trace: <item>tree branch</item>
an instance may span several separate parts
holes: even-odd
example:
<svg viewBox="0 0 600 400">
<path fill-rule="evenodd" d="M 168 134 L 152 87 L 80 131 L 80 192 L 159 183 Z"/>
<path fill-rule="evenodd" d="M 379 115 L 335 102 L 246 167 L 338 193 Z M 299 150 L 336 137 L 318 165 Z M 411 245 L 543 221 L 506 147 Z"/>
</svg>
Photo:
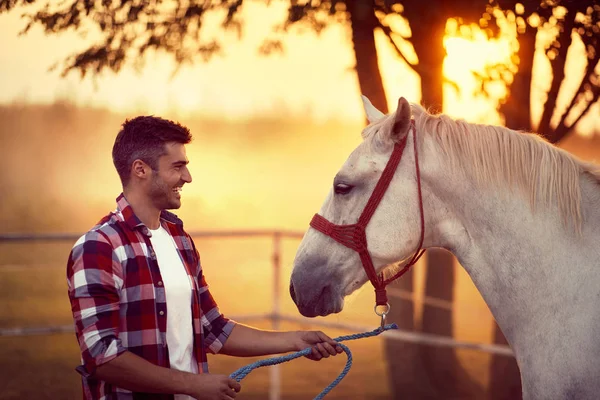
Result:
<svg viewBox="0 0 600 400">
<path fill-rule="evenodd" d="M 569 12 L 566 16 L 560 33 L 557 40 L 558 46 L 553 46 L 548 52 L 555 50 L 558 52 L 553 61 L 551 58 L 552 72 L 552 81 L 543 109 L 543 113 L 538 128 L 538 132 L 547 138 L 552 143 L 556 142 L 552 136 L 551 131 L 550 124 L 556 105 L 558 94 L 565 76 L 565 67 L 568 50 L 572 42 L 571 35 L 573 29 L 575 16 L 575 12 Z"/>
<path fill-rule="evenodd" d="M 562 114 L 559 122 L 557 126 L 565 126 L 565 121 L 573 107 L 577 104 L 579 96 L 585 93 L 587 84 L 594 86 L 591 78 L 594 74 L 596 66 L 600 65 L 600 51 L 593 59 L 588 61 L 585 73 L 581 80 L 580 84 L 571 101 L 568 106 Z"/>
<path fill-rule="evenodd" d="M 594 103 L 598 102 L 600 95 L 600 86 L 594 86 L 591 91 L 593 97 L 588 103 L 586 107 L 570 126 L 567 127 L 564 123 L 559 126 L 556 130 L 556 135 L 559 141 L 563 137 L 570 131 L 574 129 L 578 123 L 589 111 Z"/>
<path fill-rule="evenodd" d="M 383 31 L 399 57 L 416 72 L 418 72 L 416 66 L 417 64 L 410 63 L 393 39 L 392 34 L 394 33 L 389 26 L 384 25 L 378 18 L 377 20 L 377 24 L 379 28 Z"/>
<path fill-rule="evenodd" d="M 13 8 L 18 6 L 22 6 L 34 3 L 36 1 L 34 0 L 0 0 L 0 14 L 4 12 L 10 11 Z"/>
</svg>

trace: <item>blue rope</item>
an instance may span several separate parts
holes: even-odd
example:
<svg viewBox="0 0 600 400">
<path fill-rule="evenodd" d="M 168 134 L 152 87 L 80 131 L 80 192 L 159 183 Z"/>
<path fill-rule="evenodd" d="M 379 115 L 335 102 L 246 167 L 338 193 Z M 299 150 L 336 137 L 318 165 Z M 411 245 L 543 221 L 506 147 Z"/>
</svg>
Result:
<svg viewBox="0 0 600 400">
<path fill-rule="evenodd" d="M 300 357 L 309 355 L 312 350 L 311 346 L 301 351 L 281 356 L 260 360 L 239 369 L 229 376 L 239 382 L 243 379 L 253 370 L 261 367 L 275 365 L 283 363 Z M 339 345 L 347 355 L 348 359 L 344 368 L 337 378 L 318 395 L 313 399 L 319 400 L 329 393 L 348 373 L 352 365 L 353 358 L 350 350 L 346 345 L 339 343 Z M 334 338 L 335 342 L 340 342 L 344 341 L 376 336 L 387 330 L 399 328 L 396 324 L 389 324 L 369 332 L 347 335 Z"/>
</svg>

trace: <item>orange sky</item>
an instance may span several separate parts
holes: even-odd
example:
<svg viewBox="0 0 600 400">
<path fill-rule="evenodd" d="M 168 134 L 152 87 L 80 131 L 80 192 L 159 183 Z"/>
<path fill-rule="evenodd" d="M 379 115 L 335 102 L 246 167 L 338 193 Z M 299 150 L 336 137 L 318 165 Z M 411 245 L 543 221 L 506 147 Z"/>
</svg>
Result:
<svg viewBox="0 0 600 400">
<path fill-rule="evenodd" d="M 173 63 L 169 57 L 161 54 L 149 56 L 141 75 L 128 68 L 118 75 L 107 73 L 97 79 L 97 87 L 89 77 L 82 81 L 73 73 L 63 80 L 57 71 L 47 72 L 48 67 L 86 44 L 86 40 L 72 33 L 46 38 L 38 27 L 22 38 L 16 35 L 24 23 L 19 17 L 20 11 L 0 16 L 0 88 L 0 103 L 21 100 L 33 102 L 51 102 L 58 98 L 74 99 L 78 104 L 98 105 L 121 111 L 140 111 L 158 114 L 173 110 L 181 114 L 200 113 L 235 119 L 257 114 L 286 112 L 304 116 L 308 114 L 319 120 L 335 117 L 357 120 L 362 118 L 358 84 L 352 69 L 354 62 L 347 29 L 335 24 L 320 36 L 310 33 L 287 35 L 285 56 L 260 57 L 257 53 L 258 46 L 273 24 L 280 21 L 285 9 L 285 4 L 274 3 L 269 7 L 259 4 L 246 4 L 244 11 L 246 24 L 243 40 L 239 41 L 233 33 L 224 40 L 226 55 L 206 64 L 199 62 L 193 66 L 186 66 L 172 79 Z M 445 112 L 479 122 L 501 123 L 493 102 L 473 98 L 470 94 L 476 83 L 472 75 L 472 70 L 481 70 L 486 63 L 508 61 L 513 47 L 508 39 L 489 43 L 481 33 L 473 41 L 458 37 L 448 38 L 446 45 L 448 55 L 445 65 L 446 76 L 460 84 L 462 91 L 459 95 L 449 84 L 445 92 L 446 99 Z M 420 101 L 419 77 L 393 53 L 382 36 L 377 38 L 381 67 L 390 105 L 395 106 L 398 97 L 403 96 L 412 101 Z M 533 98 L 541 98 L 548 83 L 549 67 L 540 53 L 533 88 Z M 583 132 L 589 132 L 597 122 L 589 118 L 581 126 Z M 534 104 L 534 115 L 541 113 L 541 101 Z M 220 33 L 216 21 L 212 21 L 212 32 Z"/>
</svg>

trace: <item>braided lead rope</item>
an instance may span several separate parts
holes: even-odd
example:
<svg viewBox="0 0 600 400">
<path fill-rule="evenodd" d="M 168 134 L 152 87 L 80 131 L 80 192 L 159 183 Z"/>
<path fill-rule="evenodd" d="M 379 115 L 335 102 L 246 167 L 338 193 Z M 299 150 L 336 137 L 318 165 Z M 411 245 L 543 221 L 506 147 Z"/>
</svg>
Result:
<svg viewBox="0 0 600 400">
<path fill-rule="evenodd" d="M 338 342 L 376 336 L 387 330 L 399 328 L 396 324 L 389 324 L 369 332 L 341 336 L 334 339 L 342 348 L 348 357 L 345 367 L 335 380 L 330 384 L 319 394 L 313 399 L 320 400 L 336 386 L 340 383 L 343 378 L 347 375 L 352 365 L 353 358 L 349 348 Z M 239 382 L 243 379 L 253 370 L 261 367 L 275 365 L 283 363 L 300 357 L 309 355 L 313 349 L 309 347 L 301 351 L 281 356 L 274 357 L 257 361 L 241 368 L 233 372 L 230 377 Z"/>
</svg>

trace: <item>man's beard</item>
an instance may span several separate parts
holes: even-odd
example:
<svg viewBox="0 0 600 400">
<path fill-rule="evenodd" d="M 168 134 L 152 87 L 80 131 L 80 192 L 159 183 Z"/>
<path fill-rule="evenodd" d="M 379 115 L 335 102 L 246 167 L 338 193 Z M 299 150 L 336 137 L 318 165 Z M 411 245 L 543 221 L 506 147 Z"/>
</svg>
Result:
<svg viewBox="0 0 600 400">
<path fill-rule="evenodd" d="M 176 198 L 174 190 L 173 192 L 174 187 L 170 187 L 163 181 L 157 177 L 153 177 L 151 187 L 149 192 L 149 196 L 151 200 L 156 207 L 161 210 L 172 209 L 178 209 L 181 205 L 180 200 Z"/>
</svg>

